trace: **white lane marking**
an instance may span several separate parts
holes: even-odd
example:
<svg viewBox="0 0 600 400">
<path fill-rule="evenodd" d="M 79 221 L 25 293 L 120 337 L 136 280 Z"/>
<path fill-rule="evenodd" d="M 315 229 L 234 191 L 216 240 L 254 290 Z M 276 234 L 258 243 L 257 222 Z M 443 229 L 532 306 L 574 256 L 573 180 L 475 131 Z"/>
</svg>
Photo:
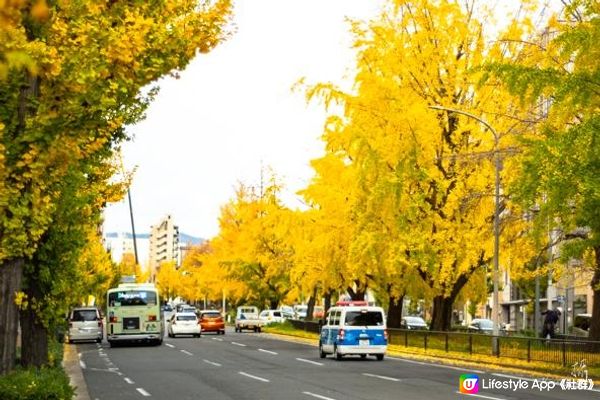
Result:
<svg viewBox="0 0 600 400">
<path fill-rule="evenodd" d="M 190 356 L 192 356 L 194 355 L 190 352 L 186 350 L 180 350 L 181 352 Z"/>
<path fill-rule="evenodd" d="M 128 384 L 132 384 L 136 383 L 129 378 L 125 377 L 124 379 L 126 383 L 127 382 Z"/>
<path fill-rule="evenodd" d="M 266 383 L 270 382 L 270 380 L 260 377 L 253 375 L 240 371 L 239 374 L 250 378 L 253 379 L 258 380 L 262 382 L 266 382 Z"/>
<path fill-rule="evenodd" d="M 296 358 L 296 360 L 303 362 L 310 363 L 310 364 L 322 366 L 324 364 L 322 363 L 313 361 L 301 358 Z"/>
<path fill-rule="evenodd" d="M 306 392 L 302 392 L 303 394 L 314 397 L 319 399 L 326 400 L 335 400 L 335 399 L 328 397 L 320 395 L 304 391 Z"/>
<path fill-rule="evenodd" d="M 241 343 L 235 342 L 230 342 L 234 345 L 236 345 L 242 347 L 246 347 L 246 345 Z"/>
<path fill-rule="evenodd" d="M 222 366 L 221 364 L 207 360 L 208 359 L 203 359 L 204 362 L 211 365 L 219 367 Z"/>
<path fill-rule="evenodd" d="M 136 388 L 137 391 L 141 394 L 146 397 L 150 397 L 152 395 L 146 391 L 142 388 Z"/>
<path fill-rule="evenodd" d="M 462 393 L 458 391 L 455 392 L 455 393 L 467 396 L 470 396 L 482 398 L 493 400 L 506 400 L 505 398 L 495 397 L 482 395 L 480 394 L 470 394 Z"/>
<path fill-rule="evenodd" d="M 410 360 L 394 357 L 388 357 L 388 359 L 399 361 L 416 364 L 425 366 L 429 366 L 443 368 L 456 370 L 461 371 L 471 372 L 481 374 L 485 374 L 485 371 L 478 370 L 465 367 L 465 368 L 451 366 L 432 363 L 423 362 Z"/>
<path fill-rule="evenodd" d="M 220 338 L 212 338 L 212 340 L 218 341 L 222 342 L 224 340 Z"/>
<path fill-rule="evenodd" d="M 84 361 L 83 360 L 79 360 L 80 367 L 83 369 L 86 369 L 86 365 Z"/>
<path fill-rule="evenodd" d="M 401 380 L 396 378 L 386 376 L 378 375 L 367 373 L 363 373 L 362 375 L 370 377 L 372 377 L 385 380 L 393 381 L 397 382 Z"/>
<path fill-rule="evenodd" d="M 273 351 L 263 349 L 259 348 L 258 351 L 274 355 L 278 355 L 278 353 Z"/>
<path fill-rule="evenodd" d="M 175 348 L 175 346 L 171 344 L 167 343 L 165 345 L 171 348 Z"/>
</svg>

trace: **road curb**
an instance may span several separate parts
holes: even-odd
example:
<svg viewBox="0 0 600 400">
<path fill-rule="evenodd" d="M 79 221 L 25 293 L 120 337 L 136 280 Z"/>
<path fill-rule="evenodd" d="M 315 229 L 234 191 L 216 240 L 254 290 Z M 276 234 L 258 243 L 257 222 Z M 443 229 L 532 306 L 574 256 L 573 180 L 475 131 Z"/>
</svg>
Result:
<svg viewBox="0 0 600 400">
<path fill-rule="evenodd" d="M 74 345 L 64 345 L 63 368 L 69 377 L 71 386 L 73 386 L 76 393 L 74 399 L 77 400 L 91 400 L 79 361 L 79 356 Z"/>
</svg>

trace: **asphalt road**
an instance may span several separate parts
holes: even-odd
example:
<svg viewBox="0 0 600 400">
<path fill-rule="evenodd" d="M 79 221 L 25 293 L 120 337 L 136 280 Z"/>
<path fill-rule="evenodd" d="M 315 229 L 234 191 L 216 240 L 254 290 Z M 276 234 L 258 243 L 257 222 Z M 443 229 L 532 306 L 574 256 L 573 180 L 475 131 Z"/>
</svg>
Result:
<svg viewBox="0 0 600 400">
<path fill-rule="evenodd" d="M 356 399 L 464 399 L 468 397 L 492 400 L 517 399 L 600 399 L 600 390 L 591 390 L 564 391 L 558 386 L 548 391 L 532 390 L 533 380 L 527 380 L 530 389 L 486 389 L 482 387 L 483 381 L 507 382 L 515 379 L 498 373 L 418 362 L 391 357 L 379 362 L 371 357 L 364 360 L 357 357 L 348 357 L 339 362 L 329 357 L 320 360 L 316 346 L 279 339 L 266 334 L 240 333 L 228 331 L 226 335 L 205 334 L 200 338 L 166 338 L 162 346 L 135 346 L 110 348 L 107 342 L 77 345 L 83 371 L 91 399 L 105 400 L 154 398 L 171 400 L 192 399 L 238 400 L 245 399 L 351 400 Z M 459 394 L 459 376 L 467 373 L 478 374 L 480 382 L 478 395 Z"/>
</svg>

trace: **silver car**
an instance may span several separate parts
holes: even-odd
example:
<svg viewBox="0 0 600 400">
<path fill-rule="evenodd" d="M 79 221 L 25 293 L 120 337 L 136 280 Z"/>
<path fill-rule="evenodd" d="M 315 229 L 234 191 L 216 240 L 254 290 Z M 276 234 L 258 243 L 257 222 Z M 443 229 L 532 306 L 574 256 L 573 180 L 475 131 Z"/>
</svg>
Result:
<svg viewBox="0 0 600 400">
<path fill-rule="evenodd" d="M 103 321 L 98 309 L 94 307 L 79 307 L 72 310 L 69 315 L 68 320 L 69 325 L 67 338 L 69 343 L 73 343 L 75 341 L 95 341 L 99 343 L 103 340 Z"/>
</svg>

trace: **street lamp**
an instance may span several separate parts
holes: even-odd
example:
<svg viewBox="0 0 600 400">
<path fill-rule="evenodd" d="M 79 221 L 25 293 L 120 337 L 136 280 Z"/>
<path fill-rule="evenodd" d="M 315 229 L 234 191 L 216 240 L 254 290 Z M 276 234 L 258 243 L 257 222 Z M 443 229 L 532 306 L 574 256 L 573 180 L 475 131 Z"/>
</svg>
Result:
<svg viewBox="0 0 600 400">
<path fill-rule="evenodd" d="M 460 110 L 437 105 L 429 106 L 431 109 L 447 111 L 467 116 L 476 120 L 486 127 L 494 135 L 494 148 L 493 152 L 494 156 L 495 174 L 495 200 L 494 223 L 494 244 L 493 267 L 493 335 L 496 338 L 499 334 L 499 297 L 498 293 L 499 267 L 499 239 L 500 233 L 499 229 L 500 199 L 500 178 L 501 162 L 498 150 L 499 140 L 499 136 L 495 129 L 486 121 L 476 115 Z M 497 339 L 494 340 L 494 353 L 497 353 Z"/>
</svg>

